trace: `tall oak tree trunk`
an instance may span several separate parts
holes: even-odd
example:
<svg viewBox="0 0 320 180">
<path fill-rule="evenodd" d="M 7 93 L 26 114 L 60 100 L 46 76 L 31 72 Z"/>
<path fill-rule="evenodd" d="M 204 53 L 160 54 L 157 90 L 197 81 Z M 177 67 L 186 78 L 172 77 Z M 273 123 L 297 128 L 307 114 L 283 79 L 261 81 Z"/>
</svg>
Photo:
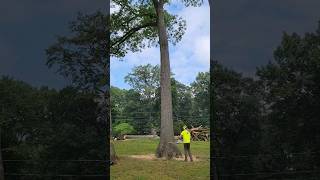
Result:
<svg viewBox="0 0 320 180">
<path fill-rule="evenodd" d="M 170 71 L 169 50 L 168 43 L 168 39 L 166 29 L 165 21 L 163 4 L 165 3 L 161 0 L 157 3 L 154 2 L 157 13 L 157 24 L 159 39 L 160 47 L 161 67 L 160 76 L 161 98 L 161 121 L 160 138 L 160 142 L 157 148 L 156 153 L 157 157 L 167 157 L 165 158 L 170 159 L 173 157 L 183 156 L 174 141 L 173 127 L 172 108 L 172 97 L 171 90 Z"/>
</svg>

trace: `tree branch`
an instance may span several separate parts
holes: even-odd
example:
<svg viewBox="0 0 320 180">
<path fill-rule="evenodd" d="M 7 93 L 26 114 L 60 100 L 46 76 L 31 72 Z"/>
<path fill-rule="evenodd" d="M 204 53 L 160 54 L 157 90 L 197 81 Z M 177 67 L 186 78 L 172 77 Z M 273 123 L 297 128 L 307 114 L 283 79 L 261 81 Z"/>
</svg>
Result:
<svg viewBox="0 0 320 180">
<path fill-rule="evenodd" d="M 154 22 L 149 22 L 151 23 L 147 23 L 136 27 L 131 29 L 123 36 L 118 40 L 111 44 L 111 48 L 112 47 L 116 45 L 119 46 L 121 44 L 130 37 L 131 37 L 131 35 L 140 30 L 147 27 L 152 27 L 156 26 L 156 23 Z"/>
<path fill-rule="evenodd" d="M 157 12 L 159 1 L 157 0 L 152 0 L 154 6 L 156 11 Z"/>
</svg>

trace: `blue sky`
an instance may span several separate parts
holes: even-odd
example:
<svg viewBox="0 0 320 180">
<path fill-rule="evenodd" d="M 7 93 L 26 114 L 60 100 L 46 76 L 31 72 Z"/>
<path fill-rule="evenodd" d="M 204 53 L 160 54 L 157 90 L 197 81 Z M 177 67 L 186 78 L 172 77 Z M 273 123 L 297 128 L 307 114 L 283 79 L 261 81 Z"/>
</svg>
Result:
<svg viewBox="0 0 320 180">
<path fill-rule="evenodd" d="M 171 65 L 171 71 L 175 74 L 174 77 L 179 81 L 185 84 L 189 84 L 194 81 L 197 74 L 199 72 L 209 71 L 210 43 L 210 11 L 208 3 L 205 1 L 204 5 L 200 7 L 184 7 L 177 1 L 172 1 L 174 2 L 165 8 L 172 13 L 177 14 L 185 19 L 187 23 L 187 29 L 181 41 L 176 46 L 170 45 L 169 49 Z M 111 85 L 116 87 L 128 89 L 130 86 L 124 82 L 124 78 L 135 66 L 149 64 L 155 65 L 160 63 L 160 55 L 159 48 L 148 48 L 139 53 L 128 53 L 122 62 L 115 58 L 111 58 L 111 78 L 110 76 Z M 117 10 L 111 8 L 111 12 Z"/>
</svg>

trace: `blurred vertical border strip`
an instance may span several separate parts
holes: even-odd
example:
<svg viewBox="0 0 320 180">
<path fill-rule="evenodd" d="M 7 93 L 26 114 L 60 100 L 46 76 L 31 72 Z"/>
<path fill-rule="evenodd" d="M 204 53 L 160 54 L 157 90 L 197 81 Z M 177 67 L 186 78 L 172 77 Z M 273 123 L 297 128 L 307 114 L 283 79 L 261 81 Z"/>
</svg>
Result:
<svg viewBox="0 0 320 180">
<path fill-rule="evenodd" d="M 216 157 L 215 144 L 216 137 L 215 134 L 215 118 L 214 99 L 214 91 L 213 76 L 214 76 L 213 72 L 214 66 L 213 68 L 214 62 L 214 49 L 213 45 L 214 31 L 213 32 L 214 26 L 214 21 L 213 17 L 214 11 L 214 0 L 207 0 L 209 1 L 210 13 L 210 88 L 209 86 L 210 92 L 210 141 L 210 179 L 218 180 L 218 171 L 215 160 L 211 157 Z"/>
</svg>

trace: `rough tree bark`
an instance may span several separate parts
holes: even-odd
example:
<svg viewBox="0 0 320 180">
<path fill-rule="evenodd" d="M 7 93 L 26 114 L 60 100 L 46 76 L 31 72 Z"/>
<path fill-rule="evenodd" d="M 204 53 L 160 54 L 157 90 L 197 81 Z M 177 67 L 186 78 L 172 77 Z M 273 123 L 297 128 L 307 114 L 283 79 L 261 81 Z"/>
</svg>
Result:
<svg viewBox="0 0 320 180">
<path fill-rule="evenodd" d="M 0 180 L 4 180 L 4 170 L 2 156 L 1 140 L 1 126 L 0 129 Z"/>
<path fill-rule="evenodd" d="M 183 155 L 181 153 L 174 141 L 173 127 L 172 108 L 172 97 L 171 90 L 170 71 L 169 50 L 168 43 L 168 39 L 167 35 L 165 22 L 164 17 L 164 10 L 163 6 L 164 4 L 163 0 L 153 0 L 154 5 L 157 12 L 157 24 L 159 39 L 160 47 L 161 69 L 160 77 L 161 97 L 161 123 L 160 138 L 160 142 L 157 148 L 156 152 L 156 156 L 160 158 L 161 157 L 165 157 L 170 160 L 173 157 L 178 157 Z"/>
</svg>

